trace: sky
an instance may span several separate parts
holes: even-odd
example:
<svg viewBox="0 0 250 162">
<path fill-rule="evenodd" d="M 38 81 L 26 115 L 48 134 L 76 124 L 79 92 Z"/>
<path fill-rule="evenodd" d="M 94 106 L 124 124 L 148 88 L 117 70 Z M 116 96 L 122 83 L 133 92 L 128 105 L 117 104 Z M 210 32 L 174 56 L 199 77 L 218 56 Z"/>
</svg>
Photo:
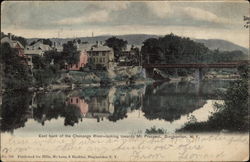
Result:
<svg viewBox="0 0 250 162">
<path fill-rule="evenodd" d="M 182 36 L 200 39 L 222 39 L 227 40 L 248 48 L 249 46 L 249 29 L 244 28 L 243 16 L 249 16 L 249 3 L 246 1 L 214 2 L 192 2 L 184 1 L 180 2 L 174 1 L 119 1 L 58 1 L 45 1 L 47 2 L 25 1 L 20 2 L 14 1 L 3 1 L 1 7 L 1 32 L 10 33 L 28 38 L 51 38 L 56 37 L 65 38 L 90 36 L 104 35 L 144 34 L 165 35 L 171 33 Z"/>
</svg>

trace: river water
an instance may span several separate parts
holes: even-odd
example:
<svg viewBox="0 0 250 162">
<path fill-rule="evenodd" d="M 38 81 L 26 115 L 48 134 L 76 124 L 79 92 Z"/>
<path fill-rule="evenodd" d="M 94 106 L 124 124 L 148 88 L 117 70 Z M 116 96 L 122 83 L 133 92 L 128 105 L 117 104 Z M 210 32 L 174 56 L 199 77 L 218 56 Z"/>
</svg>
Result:
<svg viewBox="0 0 250 162">
<path fill-rule="evenodd" d="M 199 84 L 192 82 L 173 82 L 157 83 L 146 85 L 137 85 L 125 86 L 84 88 L 84 89 L 39 93 L 20 93 L 4 94 L 1 109 L 1 131 L 7 133 L 20 136 L 26 136 L 38 134 L 56 134 L 60 133 L 77 134 L 123 134 L 144 133 L 153 129 L 159 129 L 166 133 L 173 133 L 181 127 L 193 117 L 198 121 L 206 121 L 214 110 L 214 103 L 222 103 L 220 91 L 225 91 L 231 81 L 227 80 L 210 80 L 204 81 Z"/>
</svg>

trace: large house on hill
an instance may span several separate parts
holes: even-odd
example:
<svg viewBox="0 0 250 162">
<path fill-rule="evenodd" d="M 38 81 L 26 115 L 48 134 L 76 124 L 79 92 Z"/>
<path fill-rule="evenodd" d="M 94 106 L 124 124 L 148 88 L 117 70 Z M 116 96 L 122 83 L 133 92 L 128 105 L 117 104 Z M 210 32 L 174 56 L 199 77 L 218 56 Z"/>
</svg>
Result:
<svg viewBox="0 0 250 162">
<path fill-rule="evenodd" d="M 113 49 L 112 49 L 97 42 L 96 44 L 88 44 L 90 43 L 79 44 L 76 42 L 75 44 L 77 48 L 80 52 L 80 58 L 78 63 L 76 64 L 66 65 L 66 69 L 71 70 L 79 70 L 87 65 L 88 62 L 91 65 L 96 65 L 94 66 L 100 65 L 107 68 L 107 69 L 111 67 L 114 59 L 114 54 Z"/>
<path fill-rule="evenodd" d="M 103 45 L 102 42 L 97 42 L 94 44 L 79 44 L 79 49 L 86 51 L 88 55 L 88 60 L 89 64 L 96 65 L 102 65 L 104 67 L 109 68 L 111 67 L 114 60 L 114 54 L 113 49 L 108 47 L 108 46 Z"/>
<path fill-rule="evenodd" d="M 107 69 L 111 67 L 113 62 L 114 62 L 114 54 L 113 49 L 103 45 L 102 44 L 97 42 L 96 44 L 91 46 L 91 48 L 87 49 L 87 52 L 89 56 L 89 63 L 91 64 L 98 65 L 98 64 L 103 66 L 107 68 Z"/>
</svg>

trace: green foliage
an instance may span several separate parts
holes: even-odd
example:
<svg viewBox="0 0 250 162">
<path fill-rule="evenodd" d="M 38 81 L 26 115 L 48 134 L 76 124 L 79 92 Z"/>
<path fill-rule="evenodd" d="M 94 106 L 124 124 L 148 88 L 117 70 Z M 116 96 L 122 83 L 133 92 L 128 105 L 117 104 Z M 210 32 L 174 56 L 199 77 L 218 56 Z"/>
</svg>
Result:
<svg viewBox="0 0 250 162">
<path fill-rule="evenodd" d="M 127 44 L 127 41 L 122 40 L 124 39 L 115 38 L 117 37 L 112 37 L 110 38 L 105 41 L 105 45 L 106 45 L 114 50 L 115 61 L 117 61 L 121 55 L 122 54 L 122 50 L 126 48 Z"/>
<path fill-rule="evenodd" d="M 41 69 L 33 70 L 33 75 L 35 79 L 37 87 L 38 86 L 42 86 L 40 87 L 46 86 L 54 82 L 58 79 L 59 79 L 61 73 L 59 71 L 59 67 L 55 65 L 50 65 L 48 66 L 43 69 Z"/>
<path fill-rule="evenodd" d="M 192 122 L 186 123 L 186 125 L 181 129 L 178 131 L 219 131 L 223 130 L 236 131 L 249 131 L 249 123 L 248 102 L 249 97 L 248 94 L 248 87 L 247 80 L 245 79 L 241 79 L 243 80 L 236 81 L 230 85 L 230 86 L 227 90 L 223 98 L 224 102 L 224 104 L 216 104 L 215 106 L 217 110 L 217 111 L 210 116 L 207 122 Z"/>
<path fill-rule="evenodd" d="M 158 38 L 159 39 L 153 38 L 147 39 L 143 44 L 142 49 L 141 51 L 144 63 L 186 63 L 201 62 L 202 60 L 202 55 L 206 53 L 209 49 L 202 44 L 198 43 L 197 43 L 187 38 L 177 36 L 171 33 L 171 34 Z"/>
<path fill-rule="evenodd" d="M 166 132 L 167 131 L 161 128 L 160 130 L 160 128 L 156 129 L 156 126 L 151 127 L 150 129 L 146 129 L 145 134 L 165 134 Z"/>
<path fill-rule="evenodd" d="M 47 64 L 44 58 L 40 56 L 34 56 L 32 57 L 33 67 L 35 69 L 45 69 L 47 65 Z"/>
<path fill-rule="evenodd" d="M 248 79 L 248 65 L 242 65 L 238 67 L 238 71 L 240 75 L 243 79 Z"/>
<path fill-rule="evenodd" d="M 202 61 L 208 63 L 225 62 L 236 61 L 243 60 L 247 60 L 248 58 L 248 56 L 241 51 L 235 50 L 237 51 L 219 51 L 217 48 L 216 50 L 212 50 L 208 51 L 205 55 L 201 56 L 203 57 Z"/>
<path fill-rule="evenodd" d="M 11 39 L 19 41 L 23 46 L 24 48 L 27 44 L 27 40 L 24 38 L 20 36 L 13 36 L 13 38 Z"/>
<path fill-rule="evenodd" d="M 81 40 L 79 39 L 75 39 L 74 38 L 73 43 L 77 43 L 76 42 L 79 44 L 81 43 Z"/>
<path fill-rule="evenodd" d="M 74 64 L 78 62 L 79 62 L 80 56 L 80 51 L 77 51 L 77 48 L 72 41 L 69 41 L 65 44 L 63 44 L 63 49 L 62 56 L 66 61 L 69 64 Z"/>
<path fill-rule="evenodd" d="M 46 51 L 44 55 L 45 61 L 47 64 L 50 64 L 53 60 L 54 64 L 55 65 L 56 65 L 60 67 L 60 69 L 64 68 L 65 64 L 65 62 L 66 62 L 64 57 L 62 53 L 60 52 L 54 51 L 56 50 L 52 50 L 50 51 Z"/>
<path fill-rule="evenodd" d="M 11 48 L 8 43 L 3 43 L 5 44 L 1 44 L 1 63 L 3 64 L 4 68 L 4 73 L 3 82 L 6 87 L 4 88 L 9 91 L 14 90 L 23 90 L 28 88 L 31 84 L 32 80 L 31 75 L 29 71 L 28 67 L 24 58 L 23 57 L 19 57 L 16 50 Z"/>
</svg>

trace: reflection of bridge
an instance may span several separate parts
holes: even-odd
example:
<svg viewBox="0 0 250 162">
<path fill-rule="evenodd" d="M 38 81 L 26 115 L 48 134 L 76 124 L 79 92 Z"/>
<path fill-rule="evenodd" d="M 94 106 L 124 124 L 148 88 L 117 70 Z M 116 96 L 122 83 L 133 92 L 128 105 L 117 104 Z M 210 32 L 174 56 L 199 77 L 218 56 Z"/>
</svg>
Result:
<svg viewBox="0 0 250 162">
<path fill-rule="evenodd" d="M 174 64 L 144 64 L 143 66 L 146 70 L 147 75 L 152 76 L 153 74 L 153 69 L 156 68 L 160 69 L 169 68 L 192 68 L 197 69 L 196 72 L 196 76 L 197 76 L 199 81 L 202 80 L 202 68 L 236 68 L 243 65 L 249 65 L 249 61 L 245 60 L 247 61 L 226 62 L 216 63 L 208 63 L 210 64 L 202 63 L 192 63 Z"/>
</svg>

